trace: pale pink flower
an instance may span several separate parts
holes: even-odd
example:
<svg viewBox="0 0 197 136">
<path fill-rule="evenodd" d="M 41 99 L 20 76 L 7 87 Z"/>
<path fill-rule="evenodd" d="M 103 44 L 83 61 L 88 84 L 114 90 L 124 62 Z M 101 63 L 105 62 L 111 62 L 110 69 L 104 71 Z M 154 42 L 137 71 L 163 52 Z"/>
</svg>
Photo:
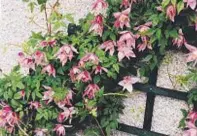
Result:
<svg viewBox="0 0 197 136">
<path fill-rule="evenodd" d="M 71 45 L 64 45 L 64 47 L 63 45 L 55 55 L 59 60 L 60 58 L 60 61 L 62 64 L 63 67 L 67 62 L 68 60 L 71 61 L 73 57 L 73 52 L 78 53 L 76 49 Z"/>
<path fill-rule="evenodd" d="M 96 11 L 96 12 L 100 13 L 104 10 L 107 9 L 108 5 L 108 3 L 104 0 L 96 0 L 92 5 L 92 10 Z"/>
<path fill-rule="evenodd" d="M 79 66 L 85 67 L 84 66 L 86 62 L 90 62 L 96 65 L 100 64 L 99 63 L 99 58 L 93 53 L 88 53 L 83 57 L 81 58 L 79 62 Z"/>
<path fill-rule="evenodd" d="M 28 70 L 31 69 L 35 70 L 35 64 L 32 57 L 25 57 L 24 53 L 20 52 L 19 51 L 18 56 L 19 56 L 18 61 L 21 67 L 27 68 Z"/>
<path fill-rule="evenodd" d="M 183 0 L 186 4 L 187 2 L 187 8 L 189 5 L 190 8 L 194 10 L 197 5 L 197 1 L 195 0 Z"/>
<path fill-rule="evenodd" d="M 42 98 L 43 101 L 46 101 L 46 104 L 48 104 L 53 101 L 53 96 L 55 93 L 51 87 L 47 86 L 42 86 L 48 91 L 43 92 L 44 96 Z"/>
<path fill-rule="evenodd" d="M 129 25 L 130 21 L 129 17 L 130 9 L 130 8 L 127 9 L 121 12 L 117 12 L 113 14 L 116 19 L 115 23 L 114 21 L 114 25 L 116 28 L 120 28 L 123 29 L 124 26 L 129 27 L 130 27 L 130 23 Z"/>
<path fill-rule="evenodd" d="M 54 47 L 55 43 L 56 45 L 56 40 L 52 40 L 48 41 L 43 41 L 40 43 L 42 47 L 46 47 L 49 46 Z"/>
<path fill-rule="evenodd" d="M 128 57 L 126 58 L 130 59 L 130 57 L 134 57 L 132 58 L 136 57 L 134 53 L 132 48 L 127 46 L 119 46 L 118 49 L 118 56 L 119 62 L 122 61 L 123 58 Z"/>
<path fill-rule="evenodd" d="M 38 50 L 39 51 L 37 51 L 33 54 L 33 58 L 34 58 L 36 64 L 39 65 L 46 65 L 47 60 L 45 54 L 42 52 Z"/>
<path fill-rule="evenodd" d="M 169 5 L 166 10 L 166 14 L 169 19 L 173 22 L 175 21 L 176 12 L 176 8 L 172 5 Z"/>
<path fill-rule="evenodd" d="M 115 51 L 116 42 L 112 41 L 113 40 L 108 40 L 109 41 L 105 41 L 103 44 L 102 43 L 100 47 L 101 49 L 105 49 L 105 52 L 109 50 L 110 53 L 109 53 L 112 57 Z"/>
<path fill-rule="evenodd" d="M 189 121 L 194 124 L 195 124 L 195 123 L 197 120 L 197 112 L 193 111 L 191 111 L 190 113 L 189 111 L 188 117 Z"/>
<path fill-rule="evenodd" d="M 67 108 L 65 107 L 63 112 L 59 113 L 57 120 L 59 123 L 62 123 L 68 119 L 70 119 L 70 121 L 69 121 L 71 124 L 72 116 L 75 112 L 74 107 Z"/>
<path fill-rule="evenodd" d="M 42 69 L 42 73 L 46 73 L 47 72 L 50 77 L 52 75 L 54 78 L 56 75 L 56 71 L 54 67 L 50 64 L 49 64 Z"/>
<path fill-rule="evenodd" d="M 193 46 L 188 44 L 189 43 L 185 43 L 186 48 L 191 52 L 186 55 L 188 56 L 186 61 L 189 62 L 195 61 L 194 62 L 194 66 L 197 62 L 197 48 Z"/>
<path fill-rule="evenodd" d="M 137 2 L 135 1 L 137 0 L 122 0 L 121 7 L 123 7 L 124 5 L 125 8 L 132 7 L 132 4 Z"/>
<path fill-rule="evenodd" d="M 87 82 L 92 80 L 90 73 L 87 71 L 82 71 L 82 72 L 78 74 L 76 78 L 78 81 Z"/>
<path fill-rule="evenodd" d="M 162 6 L 158 6 L 156 7 L 157 11 L 163 11 Z"/>
<path fill-rule="evenodd" d="M 97 34 L 101 36 L 102 36 L 104 26 L 103 28 L 103 16 L 101 15 L 97 15 L 91 23 L 92 24 L 89 31 L 91 32 L 92 31 Z"/>
<path fill-rule="evenodd" d="M 122 81 L 121 80 L 118 84 L 123 87 L 123 90 L 125 90 L 125 89 L 131 93 L 133 90 L 133 84 L 134 84 L 140 81 L 141 80 L 137 77 L 129 76 L 125 76 Z"/>
<path fill-rule="evenodd" d="M 64 109 L 66 105 L 68 106 L 72 106 L 71 102 L 73 98 L 73 91 L 71 90 L 69 90 L 65 98 L 64 99 L 64 100 L 59 101 L 55 104 L 57 104 L 59 108 Z"/>
<path fill-rule="evenodd" d="M 95 70 L 95 74 L 99 74 L 97 73 L 102 74 L 102 70 L 103 71 L 107 73 L 109 71 L 105 68 L 100 66 L 96 66 Z"/>
<path fill-rule="evenodd" d="M 66 135 L 65 126 L 61 124 L 56 124 L 56 127 L 52 130 L 55 131 L 56 131 L 57 136 L 65 136 Z"/>
<path fill-rule="evenodd" d="M 197 128 L 191 128 L 189 129 L 184 131 L 183 136 L 197 136 Z"/>
<path fill-rule="evenodd" d="M 136 38 L 136 34 L 135 36 L 132 32 L 128 31 L 123 31 L 119 33 L 121 34 L 121 35 L 117 43 L 118 47 L 123 46 L 125 46 L 135 48 L 136 42 L 137 41 L 135 41 L 137 37 Z"/>
<path fill-rule="evenodd" d="M 172 40 L 173 44 L 174 46 L 175 44 L 178 48 L 182 46 L 183 46 L 186 41 L 183 34 L 182 29 L 179 29 L 179 33 L 178 37 Z"/>
<path fill-rule="evenodd" d="M 100 89 L 97 84 L 89 84 L 86 88 L 84 92 L 83 97 L 87 96 L 89 99 L 93 99 L 95 97 L 95 93 L 99 91 Z"/>
<path fill-rule="evenodd" d="M 47 131 L 49 130 L 46 129 L 36 128 L 36 130 L 34 130 L 35 136 L 46 136 L 47 135 Z"/>
<path fill-rule="evenodd" d="M 81 71 L 78 66 L 73 66 L 70 71 L 69 74 L 70 77 L 73 83 L 76 79 L 76 75 L 80 73 Z"/>
<path fill-rule="evenodd" d="M 136 27 L 135 26 L 134 30 L 139 31 L 141 33 L 145 32 L 150 29 L 150 27 L 152 24 L 152 22 L 148 22 L 144 24 Z"/>
<path fill-rule="evenodd" d="M 141 36 L 142 43 L 138 44 L 137 48 L 138 46 L 138 51 L 143 51 L 147 48 L 152 50 L 152 47 L 148 40 L 149 38 L 146 36 Z"/>
<path fill-rule="evenodd" d="M 41 107 L 41 106 L 40 102 L 36 101 L 31 101 L 30 103 L 29 101 L 30 107 L 28 108 L 32 109 L 36 109 L 36 110 Z"/>
</svg>

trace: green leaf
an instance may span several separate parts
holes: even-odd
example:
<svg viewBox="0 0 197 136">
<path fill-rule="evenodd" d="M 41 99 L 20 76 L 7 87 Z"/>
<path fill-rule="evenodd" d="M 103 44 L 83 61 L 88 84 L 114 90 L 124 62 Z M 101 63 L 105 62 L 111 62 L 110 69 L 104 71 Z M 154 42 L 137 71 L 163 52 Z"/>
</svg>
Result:
<svg viewBox="0 0 197 136">
<path fill-rule="evenodd" d="M 16 86 L 20 89 L 24 89 L 25 87 L 22 82 L 18 82 Z"/>
<path fill-rule="evenodd" d="M 181 1 L 177 4 L 177 11 L 179 15 L 180 11 L 182 11 L 184 8 L 184 3 L 185 2 Z"/>
<path fill-rule="evenodd" d="M 74 17 L 73 19 L 72 14 L 66 14 L 65 17 L 69 22 L 74 23 Z"/>
<path fill-rule="evenodd" d="M 160 40 L 162 35 L 161 30 L 162 29 L 157 29 L 156 34 L 157 38 Z"/>
<path fill-rule="evenodd" d="M 100 76 L 95 76 L 93 80 L 95 84 L 96 84 L 100 82 Z"/>
<path fill-rule="evenodd" d="M 48 1 L 46 0 L 37 0 L 37 1 L 39 5 L 44 4 Z"/>
<path fill-rule="evenodd" d="M 28 5 L 28 7 L 30 8 L 31 14 L 34 10 L 35 6 L 35 2 L 30 2 Z"/>
<path fill-rule="evenodd" d="M 170 2 L 170 0 L 163 0 L 162 3 L 162 7 L 165 8 Z"/>
<path fill-rule="evenodd" d="M 20 99 L 21 99 L 21 95 L 20 92 L 18 92 L 14 95 L 14 99 L 17 99 L 15 100 Z"/>
<path fill-rule="evenodd" d="M 172 5 L 175 6 L 176 6 L 176 4 L 177 0 L 171 0 Z"/>
<path fill-rule="evenodd" d="M 113 64 L 113 67 L 118 74 L 119 72 L 119 65 L 117 64 Z"/>
</svg>

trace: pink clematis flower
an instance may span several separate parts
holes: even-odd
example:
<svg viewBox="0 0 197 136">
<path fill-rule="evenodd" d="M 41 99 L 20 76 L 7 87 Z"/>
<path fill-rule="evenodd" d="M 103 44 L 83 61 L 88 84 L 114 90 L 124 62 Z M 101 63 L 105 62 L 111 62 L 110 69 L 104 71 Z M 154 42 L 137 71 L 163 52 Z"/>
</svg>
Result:
<svg viewBox="0 0 197 136">
<path fill-rule="evenodd" d="M 90 73 L 87 71 L 82 71 L 82 72 L 78 74 L 76 78 L 78 81 L 87 82 L 92 80 Z"/>
<path fill-rule="evenodd" d="M 176 8 L 172 5 L 169 5 L 167 8 L 166 13 L 167 17 L 173 22 L 175 21 L 176 12 Z"/>
<path fill-rule="evenodd" d="M 144 24 L 136 27 L 135 26 L 134 30 L 139 31 L 141 33 L 145 32 L 150 29 L 150 27 L 152 24 L 152 22 L 148 22 Z"/>
<path fill-rule="evenodd" d="M 197 1 L 195 0 L 183 0 L 186 4 L 187 2 L 187 8 L 189 5 L 190 8 L 194 10 L 197 5 Z"/>
<path fill-rule="evenodd" d="M 56 40 L 52 40 L 48 41 L 43 41 L 40 43 L 42 47 L 46 47 L 49 46 L 54 47 L 55 43 L 56 45 Z"/>
<path fill-rule="evenodd" d="M 72 117 L 72 116 L 75 112 L 74 107 L 67 108 L 65 107 L 63 112 L 59 113 L 57 120 L 59 123 L 62 123 L 68 119 L 70 119 L 69 122 L 70 123 L 71 123 Z"/>
<path fill-rule="evenodd" d="M 64 110 L 65 106 L 67 105 L 68 106 L 72 106 L 71 102 L 73 98 L 73 91 L 71 90 L 69 90 L 65 98 L 64 99 L 64 100 L 59 101 L 56 103 L 58 106 L 60 108 Z"/>
<path fill-rule="evenodd" d="M 53 96 L 55 93 L 52 88 L 47 86 L 42 86 L 48 91 L 43 92 L 44 95 L 42 99 L 44 102 L 45 100 L 47 105 L 48 104 L 53 101 Z"/>
<path fill-rule="evenodd" d="M 108 5 L 108 3 L 104 0 L 97 0 L 93 3 L 92 8 L 92 10 L 97 11 L 95 12 L 100 13 L 104 10 L 107 9 Z"/>
<path fill-rule="evenodd" d="M 191 111 L 190 113 L 189 111 L 188 118 L 189 119 L 191 123 L 195 124 L 195 123 L 197 120 L 197 112 L 193 111 Z"/>
<path fill-rule="evenodd" d="M 99 74 L 97 73 L 102 74 L 102 70 L 103 71 L 107 73 L 109 71 L 105 68 L 100 66 L 96 66 L 95 70 L 95 74 Z"/>
<path fill-rule="evenodd" d="M 99 63 L 99 59 L 95 54 L 91 53 L 87 53 L 84 57 L 81 58 L 79 62 L 79 66 L 84 67 L 85 63 L 86 62 L 90 62 L 96 65 L 100 64 Z"/>
<path fill-rule="evenodd" d="M 121 35 L 117 43 L 118 47 L 123 46 L 125 46 L 135 48 L 136 42 L 135 41 L 137 37 L 137 36 L 132 33 L 133 32 L 127 31 L 123 31 L 119 33 L 121 34 Z"/>
<path fill-rule="evenodd" d="M 100 89 L 97 84 L 89 84 L 86 88 L 84 92 L 83 97 L 87 96 L 89 99 L 93 99 L 95 97 L 95 93 L 99 91 Z"/>
<path fill-rule="evenodd" d="M 38 129 L 34 130 L 35 136 L 46 136 L 47 135 L 47 131 L 49 130 L 45 129 L 37 128 Z"/>
<path fill-rule="evenodd" d="M 69 73 L 70 79 L 71 77 L 72 82 L 76 81 L 76 75 L 80 73 L 81 71 L 78 66 L 73 66 L 75 67 L 72 67 Z"/>
<path fill-rule="evenodd" d="M 18 61 L 20 65 L 21 66 L 28 69 L 28 70 L 31 69 L 35 70 L 35 64 L 32 57 L 25 57 L 24 53 L 20 52 L 19 51 L 18 56 L 19 56 Z"/>
<path fill-rule="evenodd" d="M 105 41 L 100 47 L 101 49 L 105 49 L 105 52 L 109 50 L 111 56 L 113 56 L 113 55 L 115 51 L 116 42 L 115 42 L 111 40 L 107 40 L 109 41 Z"/>
<path fill-rule="evenodd" d="M 188 44 L 189 43 L 185 43 L 186 48 L 191 52 L 186 55 L 188 56 L 186 61 L 189 62 L 195 61 L 194 62 L 194 66 L 197 62 L 197 48 L 193 46 Z"/>
<path fill-rule="evenodd" d="M 40 102 L 36 101 L 31 101 L 30 103 L 29 101 L 30 107 L 28 108 L 32 109 L 36 109 L 36 110 L 41 107 L 41 106 Z"/>
<path fill-rule="evenodd" d="M 57 136 L 65 136 L 66 132 L 65 130 L 65 126 L 61 124 L 56 124 L 56 127 L 52 130 L 55 131 L 56 131 Z"/>
<path fill-rule="evenodd" d="M 47 72 L 50 77 L 52 75 L 54 78 L 56 75 L 56 71 L 54 67 L 50 64 L 49 64 L 42 69 L 42 73 L 46 73 Z"/>
<path fill-rule="evenodd" d="M 38 50 L 39 51 L 36 51 L 33 55 L 34 60 L 35 58 L 35 63 L 38 65 L 46 65 L 47 60 L 45 54 L 42 52 Z"/>
<path fill-rule="evenodd" d="M 138 46 L 138 51 L 143 51 L 147 48 L 152 50 L 152 46 L 149 42 L 148 39 L 150 39 L 146 36 L 141 36 L 142 43 L 138 44 L 137 48 Z"/>
<path fill-rule="evenodd" d="M 141 80 L 137 77 L 129 76 L 125 76 L 122 81 L 121 80 L 118 84 L 123 87 L 123 90 L 125 90 L 125 89 L 131 93 L 133 90 L 133 86 L 132 85 L 140 81 Z"/>
<path fill-rule="evenodd" d="M 102 36 L 104 26 L 103 28 L 103 16 L 101 15 L 97 15 L 93 21 L 91 22 L 92 24 L 89 31 L 91 32 L 92 31 L 97 34 L 101 36 Z"/>
<path fill-rule="evenodd" d="M 179 48 L 184 45 L 184 44 L 186 41 L 183 34 L 182 29 L 179 29 L 179 34 L 177 38 L 173 39 L 172 43 L 173 41 L 173 45 L 175 45 Z"/>
<path fill-rule="evenodd" d="M 134 57 L 132 58 L 136 57 L 134 53 L 132 48 L 127 46 L 119 46 L 118 49 L 118 56 L 119 62 L 122 61 L 123 58 L 128 57 L 126 58 L 130 59 L 130 57 Z"/>
<path fill-rule="evenodd" d="M 114 26 L 118 29 L 119 28 L 123 29 L 124 26 L 129 27 L 130 27 L 130 23 L 129 25 L 130 21 L 129 16 L 128 16 L 130 12 L 130 8 L 127 9 L 121 12 L 117 12 L 113 14 L 116 19 L 115 23 L 114 21 Z"/>
<path fill-rule="evenodd" d="M 63 45 L 55 55 L 59 60 L 60 58 L 60 61 L 62 64 L 63 67 L 67 62 L 69 59 L 71 61 L 73 57 L 73 52 L 78 53 L 78 51 L 71 45 L 64 45 L 64 47 Z"/>
</svg>

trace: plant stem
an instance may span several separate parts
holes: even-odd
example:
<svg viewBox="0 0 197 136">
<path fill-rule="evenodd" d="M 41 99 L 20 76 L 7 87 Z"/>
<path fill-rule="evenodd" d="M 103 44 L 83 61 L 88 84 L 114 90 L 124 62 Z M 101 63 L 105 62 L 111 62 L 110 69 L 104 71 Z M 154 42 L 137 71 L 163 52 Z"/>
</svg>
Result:
<svg viewBox="0 0 197 136">
<path fill-rule="evenodd" d="M 48 20 L 48 16 L 47 12 L 46 3 L 44 9 L 45 13 L 45 17 L 46 23 L 47 31 L 49 34 L 50 36 L 51 32 L 50 25 L 49 26 Z"/>
<path fill-rule="evenodd" d="M 95 118 L 94 118 L 101 132 L 103 136 L 105 136 L 105 134 L 103 130 L 102 129 L 102 128 L 99 123 L 97 119 Z"/>
<path fill-rule="evenodd" d="M 114 93 L 107 93 L 102 95 L 107 96 L 123 96 L 127 97 L 127 95 L 126 94 Z"/>
<path fill-rule="evenodd" d="M 29 136 L 20 126 L 17 122 L 18 128 L 21 129 L 19 130 L 23 132 L 25 136 Z"/>
</svg>

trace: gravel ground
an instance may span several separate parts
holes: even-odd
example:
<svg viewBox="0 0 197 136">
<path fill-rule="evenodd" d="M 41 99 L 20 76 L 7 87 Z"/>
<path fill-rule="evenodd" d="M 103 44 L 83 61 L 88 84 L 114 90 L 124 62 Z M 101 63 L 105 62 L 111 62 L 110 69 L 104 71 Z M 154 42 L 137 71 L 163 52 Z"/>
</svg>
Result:
<svg viewBox="0 0 197 136">
<path fill-rule="evenodd" d="M 43 18 L 36 13 L 32 15 L 29 12 L 26 5 L 21 2 L 23 0 L 1 0 L 1 8 L 0 31 L 0 69 L 2 69 L 3 73 L 9 73 L 13 66 L 17 64 L 16 59 L 17 54 L 21 49 L 21 45 L 23 41 L 27 39 L 30 35 L 32 30 L 37 32 L 45 30 L 30 22 L 30 19 L 33 15 L 40 24 L 44 27 L 44 18 Z M 170 99 L 171 98 L 160 97 L 156 97 L 155 103 L 153 120 L 152 129 L 157 132 L 168 134 L 172 136 L 178 136 L 181 134 L 181 130 L 176 128 L 181 117 L 180 108 L 187 108 L 187 106 L 184 102 Z M 186 89 L 181 87 L 179 83 L 175 83 L 177 79 L 176 75 L 183 75 L 187 73 L 187 67 L 182 53 L 169 52 L 165 60 L 160 69 L 157 84 L 158 86 L 177 89 L 182 91 L 186 91 Z M 124 115 L 120 115 L 120 122 L 138 127 L 143 127 L 143 122 L 145 106 L 146 96 L 144 93 L 140 93 L 136 92 L 129 96 L 129 98 L 125 99 L 124 103 L 126 107 L 124 110 Z M 68 13 L 72 13 L 76 21 L 87 14 L 90 8 L 90 6 L 93 0 L 62 0 L 64 7 L 61 9 Z M 117 136 L 133 136 L 131 135 L 119 132 L 116 132 L 112 135 Z M 169 79 L 169 75 L 172 77 Z"/>
</svg>

